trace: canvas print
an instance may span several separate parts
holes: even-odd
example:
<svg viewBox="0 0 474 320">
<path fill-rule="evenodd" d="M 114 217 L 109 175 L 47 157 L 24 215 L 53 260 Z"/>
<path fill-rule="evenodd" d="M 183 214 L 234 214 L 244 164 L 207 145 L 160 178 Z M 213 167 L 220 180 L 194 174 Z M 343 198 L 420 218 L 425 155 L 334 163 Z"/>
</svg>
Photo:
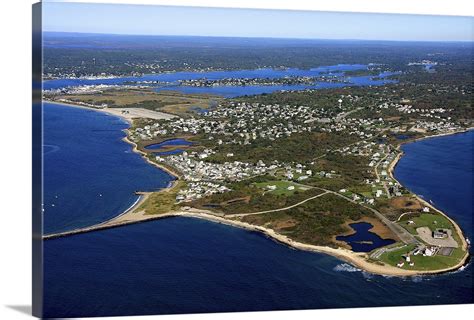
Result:
<svg viewBox="0 0 474 320">
<path fill-rule="evenodd" d="M 469 261 L 472 232 L 473 133 L 472 129 L 473 18 L 465 17 L 235 9 L 58 2 L 35 4 L 34 57 L 34 225 L 34 311 L 38 317 L 79 317 L 423 305 L 473 303 L 473 269 Z"/>
</svg>

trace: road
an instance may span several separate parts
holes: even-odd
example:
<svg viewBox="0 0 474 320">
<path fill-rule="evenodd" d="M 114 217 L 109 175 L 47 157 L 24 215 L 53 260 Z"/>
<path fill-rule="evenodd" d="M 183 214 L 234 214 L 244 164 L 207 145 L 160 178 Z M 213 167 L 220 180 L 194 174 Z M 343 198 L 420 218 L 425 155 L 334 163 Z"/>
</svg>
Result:
<svg viewBox="0 0 474 320">
<path fill-rule="evenodd" d="M 230 218 L 243 217 L 252 215 L 256 215 L 275 212 L 284 211 L 298 206 L 306 202 L 328 194 L 333 194 L 350 202 L 363 207 L 369 210 L 375 214 L 403 243 L 408 244 L 414 243 L 418 243 L 417 239 L 411 234 L 401 226 L 385 217 L 383 214 L 373 208 L 359 203 L 350 198 L 343 195 L 337 192 L 319 187 L 309 186 L 307 187 L 318 189 L 324 192 L 320 194 L 308 198 L 293 205 L 282 208 L 275 209 L 248 213 L 234 214 L 225 215 L 226 218 Z"/>
<path fill-rule="evenodd" d="M 225 215 L 226 218 L 241 217 L 252 215 L 256 215 L 274 212 L 289 210 L 290 209 L 298 206 L 304 203 L 327 194 L 329 192 L 323 192 L 323 193 L 313 196 L 302 201 L 287 207 L 269 210 L 255 212 L 238 214 L 231 214 Z"/>
<path fill-rule="evenodd" d="M 338 122 L 340 121 L 349 115 L 356 112 L 361 110 L 365 108 L 364 107 L 360 107 L 358 108 L 357 108 L 347 112 L 338 114 L 335 119 L 336 122 Z"/>
<path fill-rule="evenodd" d="M 339 193 L 329 190 L 321 188 L 315 187 L 315 188 L 326 191 L 340 197 L 345 199 L 353 203 L 361 206 L 371 211 L 403 242 L 407 244 L 412 243 L 418 243 L 418 241 L 415 237 L 402 227 L 396 223 L 393 222 L 384 216 L 383 214 L 371 207 L 358 203 L 352 199 L 345 196 Z"/>
<path fill-rule="evenodd" d="M 375 171 L 376 177 L 382 184 L 384 188 L 388 199 L 392 198 L 391 197 L 389 190 L 387 186 L 386 181 L 382 181 L 378 172 L 378 168 L 382 162 L 386 160 L 388 156 L 388 150 L 384 151 L 386 153 L 385 157 L 380 160 L 376 165 L 375 167 Z"/>
</svg>

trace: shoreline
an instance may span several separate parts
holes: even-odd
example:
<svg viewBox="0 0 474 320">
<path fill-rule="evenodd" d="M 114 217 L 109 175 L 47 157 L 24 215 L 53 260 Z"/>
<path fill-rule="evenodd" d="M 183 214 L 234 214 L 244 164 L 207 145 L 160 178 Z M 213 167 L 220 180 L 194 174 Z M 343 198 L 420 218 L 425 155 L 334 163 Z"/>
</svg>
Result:
<svg viewBox="0 0 474 320">
<path fill-rule="evenodd" d="M 239 228 L 249 231 L 257 232 L 265 236 L 274 241 L 292 248 L 309 252 L 328 254 L 344 262 L 349 263 L 365 272 L 385 276 L 396 276 L 401 277 L 439 274 L 454 271 L 466 264 L 467 258 L 463 260 L 461 265 L 443 269 L 422 271 L 418 270 L 407 270 L 394 267 L 389 265 L 372 263 L 366 260 L 369 256 L 368 253 L 357 253 L 345 248 L 334 248 L 326 246 L 320 246 L 302 243 L 291 239 L 270 229 L 240 221 L 228 219 L 201 211 L 177 211 L 156 215 L 145 215 L 141 212 L 133 218 L 125 219 L 111 219 L 117 221 L 109 221 L 108 225 L 102 224 L 94 227 L 79 229 L 68 232 L 53 235 L 42 238 L 50 240 L 77 234 L 97 231 L 119 227 L 125 225 L 143 223 L 149 221 L 176 217 L 195 218 Z"/>
<path fill-rule="evenodd" d="M 164 166 L 152 161 L 148 158 L 146 153 L 138 149 L 138 145 L 134 142 L 128 139 L 129 134 L 129 128 L 125 128 L 127 129 L 120 130 L 126 134 L 121 140 L 131 145 L 132 145 L 132 151 L 142 156 L 143 159 L 148 163 L 164 171 L 175 178 L 175 180 L 180 178 L 179 174 Z M 70 107 L 78 108 L 100 112 L 104 113 L 111 116 L 115 116 L 125 121 L 131 126 L 133 125 L 130 119 L 120 115 L 110 112 L 106 109 L 101 109 L 79 105 L 63 102 L 59 102 L 47 100 L 43 100 L 43 102 L 59 105 L 64 105 Z M 167 187 L 162 189 L 166 189 L 172 186 Z"/>
<path fill-rule="evenodd" d="M 280 243 L 296 249 L 313 252 L 328 254 L 365 271 L 375 274 L 393 276 L 408 276 L 434 274 L 444 273 L 456 270 L 465 265 L 469 257 L 468 245 L 460 227 L 450 218 L 443 212 L 437 209 L 414 193 L 414 196 L 424 204 L 447 218 L 454 226 L 462 242 L 462 248 L 467 252 L 459 263 L 452 267 L 438 270 L 430 270 L 426 271 L 414 270 L 407 270 L 398 268 L 384 264 L 381 265 L 365 260 L 370 256 L 366 253 L 357 253 L 347 249 L 307 244 L 295 241 L 270 229 L 259 226 L 225 218 L 214 214 L 210 214 L 205 211 L 182 211 L 172 212 L 156 215 L 146 215 L 141 211 L 135 211 L 148 197 L 151 192 L 143 193 L 143 196 L 129 208 L 117 216 L 98 224 L 83 228 L 57 233 L 47 235 L 43 235 L 43 240 L 53 239 L 71 235 L 95 231 L 154 220 L 173 217 L 187 217 L 203 219 L 209 221 L 228 225 L 252 231 L 259 232 L 271 239 Z M 159 191 L 171 189 L 180 178 L 179 174 L 170 169 L 150 160 L 145 152 L 139 150 L 136 143 L 128 139 L 128 128 L 123 130 L 127 135 L 121 140 L 132 145 L 132 151 L 140 155 L 150 164 L 166 172 L 175 178 L 168 187 L 162 189 Z M 397 147 L 398 153 L 396 157 L 390 164 L 387 170 L 391 178 L 401 185 L 402 185 L 393 175 L 393 171 L 404 153 L 399 148 L 405 143 L 409 143 L 431 138 L 452 135 L 467 132 L 474 129 L 472 127 L 464 130 L 423 137 L 410 141 L 400 143 Z M 54 102 L 44 100 L 45 102 L 92 110 L 109 114 L 123 119 L 132 126 L 132 122 L 118 115 L 107 112 L 106 110 L 66 103 Z"/>
<path fill-rule="evenodd" d="M 138 145 L 134 142 L 128 139 L 128 129 L 124 129 L 126 130 L 122 130 L 126 133 L 126 136 L 121 140 L 123 141 L 131 145 L 132 145 L 132 151 L 140 155 L 145 161 L 151 165 L 156 167 L 172 176 L 175 180 L 172 180 L 170 185 L 160 190 L 163 190 L 171 188 L 180 178 L 180 174 L 176 172 L 169 168 L 152 161 L 147 157 L 148 154 L 138 149 Z"/>
<path fill-rule="evenodd" d="M 42 239 L 49 239 L 53 238 L 57 235 L 62 234 L 69 235 L 103 229 L 111 227 L 109 223 L 113 223 L 116 219 L 119 219 L 127 214 L 133 213 L 149 196 L 153 192 L 138 192 L 135 194 L 139 194 L 139 197 L 129 208 L 115 216 L 100 223 L 89 226 L 68 231 L 43 235 Z M 149 164 L 169 174 L 173 179 L 169 182 L 167 186 L 156 191 L 167 190 L 173 188 L 176 184 L 180 177 L 179 174 L 164 166 L 150 160 L 145 152 L 140 151 L 136 143 L 128 139 L 129 128 L 120 130 L 126 134 L 121 140 L 128 144 L 130 144 L 132 148 L 132 152 L 136 153 Z M 107 110 L 78 105 L 69 103 L 52 101 L 48 100 L 43 100 L 43 102 L 75 108 L 79 108 L 104 113 L 111 116 L 115 116 L 125 121 L 130 127 L 134 124 L 128 119 L 124 117 L 107 111 Z"/>
<path fill-rule="evenodd" d="M 129 126 L 133 126 L 133 118 L 147 118 L 156 120 L 163 119 L 171 119 L 178 116 L 177 115 L 161 111 L 155 111 L 142 108 L 138 107 L 124 108 L 118 107 L 112 108 L 108 107 L 104 108 L 99 108 L 77 104 L 71 101 L 55 101 L 51 100 L 43 99 L 43 103 L 48 103 L 52 104 L 72 107 L 95 111 L 104 113 L 110 116 L 114 116 L 126 122 Z M 127 109 L 127 113 L 123 113 L 121 112 Z"/>
<path fill-rule="evenodd" d="M 105 113 L 111 116 L 115 116 L 126 122 L 131 126 L 132 124 L 131 120 L 127 119 L 126 117 L 109 112 L 105 109 L 102 109 L 84 106 L 67 102 L 61 102 L 49 100 L 47 100 L 43 98 L 42 103 L 48 103 L 57 105 L 70 106 L 68 107 L 80 108 L 82 109 L 95 111 Z"/>
<path fill-rule="evenodd" d="M 437 212 L 447 219 L 453 225 L 456 232 L 461 240 L 462 244 L 462 249 L 466 251 L 466 253 L 459 263 L 448 270 L 449 271 L 457 270 L 466 264 L 470 257 L 469 250 L 469 246 L 467 242 L 463 232 L 460 226 L 450 217 L 444 212 L 440 210 L 417 194 L 411 191 L 410 191 L 417 200 L 425 206 L 436 212 Z M 404 186 L 399 180 L 395 178 L 394 172 L 396 167 L 401 159 L 405 153 L 401 148 L 404 144 L 415 143 L 427 139 L 447 136 L 465 133 L 469 132 L 474 130 L 474 127 L 470 127 L 463 130 L 454 131 L 452 132 L 433 135 L 419 138 L 409 141 L 400 143 L 396 149 L 398 153 L 394 160 L 389 164 L 387 171 L 391 179 L 395 180 L 399 185 Z"/>
<path fill-rule="evenodd" d="M 399 180 L 395 178 L 394 172 L 396 167 L 404 154 L 403 150 L 401 150 L 401 146 L 405 144 L 418 142 L 424 140 L 432 138 L 447 136 L 465 133 L 469 132 L 474 130 L 474 126 L 463 130 L 453 131 L 454 132 L 445 133 L 418 138 L 411 141 L 403 142 L 398 145 L 396 149 L 398 153 L 394 160 L 389 164 L 387 171 L 391 179 L 395 180 L 399 185 L 404 186 Z M 422 203 L 422 204 L 439 213 L 450 221 L 453 225 L 462 243 L 462 248 L 467 251 L 465 256 L 469 256 L 468 245 L 465 237 L 459 225 L 451 218 L 444 212 L 440 210 L 417 194 L 411 191 L 410 191 L 416 199 Z M 468 257 L 464 257 L 465 260 Z"/>
</svg>

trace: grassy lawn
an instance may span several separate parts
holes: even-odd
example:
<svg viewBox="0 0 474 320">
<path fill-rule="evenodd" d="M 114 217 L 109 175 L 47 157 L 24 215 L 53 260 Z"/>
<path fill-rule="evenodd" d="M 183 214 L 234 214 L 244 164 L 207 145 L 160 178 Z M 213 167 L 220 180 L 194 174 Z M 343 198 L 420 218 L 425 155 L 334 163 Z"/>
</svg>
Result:
<svg viewBox="0 0 474 320">
<path fill-rule="evenodd" d="M 185 186 L 185 182 L 181 181 L 178 181 L 175 186 L 157 192 L 153 192 L 143 204 L 136 209 L 139 211 L 144 210 L 146 215 L 151 215 L 162 214 L 176 209 L 180 206 L 176 204 L 176 196 L 179 190 Z"/>
<path fill-rule="evenodd" d="M 270 181 L 255 183 L 257 187 L 265 190 L 270 193 L 277 195 L 291 195 L 296 191 L 303 191 L 308 189 L 297 184 L 289 181 L 279 180 L 272 180 L 274 181 Z M 267 186 L 276 186 L 276 189 L 270 191 Z M 287 189 L 291 186 L 295 187 L 292 191 Z"/>
<path fill-rule="evenodd" d="M 400 226 L 401 225 L 411 233 L 418 236 L 416 229 L 420 227 L 427 227 L 433 231 L 438 228 L 448 229 L 452 229 L 452 235 L 453 239 L 457 242 L 460 247 L 461 245 L 461 240 L 459 236 L 451 222 L 445 217 L 439 214 L 424 213 L 417 217 L 408 217 L 399 222 Z M 406 221 L 411 220 L 416 223 L 408 225 Z"/>
<path fill-rule="evenodd" d="M 417 234 L 416 229 L 420 227 L 427 227 L 433 231 L 438 228 L 444 228 L 453 230 L 453 237 L 455 233 L 453 226 L 449 220 L 442 215 L 436 214 L 424 213 L 417 217 L 408 217 L 405 221 L 405 219 L 399 223 L 412 234 Z M 416 223 L 408 225 L 408 220 L 412 220 Z"/>
<path fill-rule="evenodd" d="M 155 92 L 150 89 L 128 89 L 124 90 L 107 90 L 102 93 L 98 93 L 75 95 L 61 95 L 56 98 L 62 98 L 74 101 L 79 101 L 97 104 L 106 103 L 110 107 L 138 107 L 153 110 L 159 109 L 161 111 L 180 115 L 195 114 L 190 109 L 194 106 L 204 108 L 208 108 L 211 100 L 219 100 L 219 98 L 206 95 L 188 95 L 175 92 Z"/>
<path fill-rule="evenodd" d="M 437 255 L 430 257 L 425 257 L 421 255 L 416 255 L 418 256 L 411 255 L 411 259 L 415 264 L 412 268 L 406 261 L 404 265 L 401 269 L 412 270 L 433 270 L 442 269 L 456 265 L 466 252 L 459 248 L 454 250 L 451 256 L 445 256 Z M 402 259 L 404 261 L 403 255 L 415 248 L 415 245 L 408 245 L 400 249 L 385 253 L 380 256 L 380 260 L 395 267 Z"/>
</svg>

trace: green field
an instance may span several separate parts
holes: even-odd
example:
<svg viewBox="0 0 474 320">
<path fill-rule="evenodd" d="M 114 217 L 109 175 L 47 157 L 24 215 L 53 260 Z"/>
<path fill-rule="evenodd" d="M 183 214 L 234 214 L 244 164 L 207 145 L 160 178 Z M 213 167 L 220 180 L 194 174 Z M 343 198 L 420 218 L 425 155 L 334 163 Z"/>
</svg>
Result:
<svg viewBox="0 0 474 320">
<path fill-rule="evenodd" d="M 409 217 L 400 222 L 401 225 L 411 233 L 416 235 L 417 233 L 416 229 L 420 227 L 429 227 L 433 231 L 438 228 L 450 229 L 453 230 L 453 236 L 457 240 L 454 233 L 453 226 L 449 220 L 445 217 L 439 214 L 424 213 L 417 217 Z M 414 224 L 408 224 L 409 219 L 410 220 L 414 221 Z"/>
<path fill-rule="evenodd" d="M 215 96 L 194 94 L 182 94 L 178 92 L 167 91 L 163 92 L 155 92 L 148 88 L 142 88 L 138 89 L 108 90 L 101 93 L 95 93 L 71 95 L 58 95 L 53 98 L 57 100 L 64 99 L 72 101 L 89 103 L 97 105 L 106 104 L 111 108 L 143 108 L 151 110 L 157 110 L 182 116 L 194 115 L 192 107 L 208 108 L 212 101 L 218 101 L 221 99 Z"/>
</svg>

